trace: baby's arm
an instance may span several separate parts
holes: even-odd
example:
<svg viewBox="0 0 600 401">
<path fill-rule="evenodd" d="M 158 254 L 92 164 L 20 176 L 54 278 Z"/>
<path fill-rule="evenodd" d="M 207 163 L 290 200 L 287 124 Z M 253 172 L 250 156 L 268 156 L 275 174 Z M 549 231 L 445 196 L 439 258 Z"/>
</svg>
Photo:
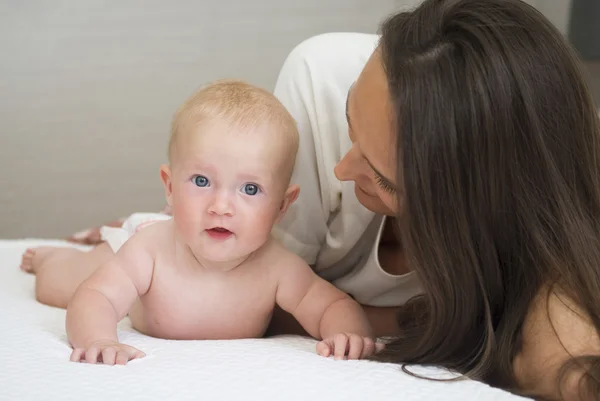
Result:
<svg viewBox="0 0 600 401">
<path fill-rule="evenodd" d="M 86 362 L 96 363 L 101 355 L 103 363 L 125 363 L 131 359 L 143 356 L 141 352 L 131 347 L 118 344 L 117 323 L 125 317 L 136 298 L 148 292 L 152 277 L 154 261 L 142 236 L 136 235 L 128 240 L 111 260 L 99 268 L 85 281 L 77 289 L 67 307 L 66 324 L 68 339 L 74 350 L 70 360 L 77 361 L 84 358 Z"/>
<path fill-rule="evenodd" d="M 291 258 L 290 262 L 280 269 L 276 298 L 277 304 L 283 309 L 292 314 L 310 335 L 318 339 L 324 339 L 318 344 L 317 351 L 326 357 L 333 353 L 337 359 L 347 354 L 349 359 L 353 359 L 367 356 L 375 351 L 375 345 L 372 339 L 372 329 L 361 306 L 349 296 L 328 282 L 318 277 L 306 263 L 301 258 Z"/>
</svg>

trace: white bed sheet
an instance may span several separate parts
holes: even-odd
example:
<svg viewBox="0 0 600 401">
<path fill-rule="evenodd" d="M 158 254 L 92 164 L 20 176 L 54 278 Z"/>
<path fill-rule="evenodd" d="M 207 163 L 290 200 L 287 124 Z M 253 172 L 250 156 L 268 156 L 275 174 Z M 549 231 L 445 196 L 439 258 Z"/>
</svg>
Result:
<svg viewBox="0 0 600 401">
<path fill-rule="evenodd" d="M 523 399 L 474 381 L 463 381 L 442 383 L 414 378 L 400 371 L 397 365 L 360 361 L 336 361 L 315 355 L 315 340 L 295 336 L 231 341 L 171 341 L 152 338 L 134 332 L 126 318 L 119 326 L 119 339 L 146 352 L 146 357 L 123 366 L 92 365 L 68 362 L 70 348 L 67 343 L 64 325 L 65 311 L 38 304 L 34 298 L 34 277 L 21 272 L 18 268 L 22 252 L 30 245 L 68 245 L 58 241 L 24 240 L 20 241 L 0 241 L 0 400 L 9 400 L 249 400 L 355 400 L 368 401 L 391 400 L 415 401 L 420 400 L 484 400 L 513 401 Z M 434 377 L 443 377 L 444 373 L 437 369 L 419 368 L 416 372 Z"/>
</svg>

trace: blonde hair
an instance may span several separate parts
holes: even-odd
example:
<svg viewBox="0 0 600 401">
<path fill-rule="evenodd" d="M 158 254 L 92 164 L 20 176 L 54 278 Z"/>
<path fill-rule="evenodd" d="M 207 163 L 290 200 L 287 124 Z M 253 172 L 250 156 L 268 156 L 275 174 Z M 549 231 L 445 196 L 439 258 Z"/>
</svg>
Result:
<svg viewBox="0 0 600 401">
<path fill-rule="evenodd" d="M 293 155 L 292 160 L 292 167 L 298 147 L 298 135 L 296 122 L 288 111 L 274 95 L 265 90 L 242 81 L 234 80 L 220 80 L 211 83 L 201 88 L 188 99 L 178 110 L 175 114 L 172 123 L 168 151 L 169 161 L 171 162 L 178 138 L 186 131 L 205 121 L 217 118 L 226 120 L 236 127 L 249 128 L 267 124 L 287 141 Z"/>
</svg>

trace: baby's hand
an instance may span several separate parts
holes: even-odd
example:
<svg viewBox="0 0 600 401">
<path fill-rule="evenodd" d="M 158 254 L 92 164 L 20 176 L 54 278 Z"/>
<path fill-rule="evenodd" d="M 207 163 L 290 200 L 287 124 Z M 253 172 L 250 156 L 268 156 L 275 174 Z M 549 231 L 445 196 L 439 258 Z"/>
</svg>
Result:
<svg viewBox="0 0 600 401">
<path fill-rule="evenodd" d="M 333 355 L 336 360 L 345 358 L 350 359 L 360 359 L 365 358 L 384 348 L 384 344 L 380 343 L 376 343 L 373 339 L 350 333 L 340 333 L 331 337 L 324 339 L 318 343 L 316 348 L 319 355 L 326 357 Z"/>
<path fill-rule="evenodd" d="M 124 365 L 131 360 L 144 357 L 145 353 L 133 347 L 110 340 L 95 341 L 89 348 L 75 348 L 71 354 L 70 361 L 74 362 L 101 363 L 111 365 L 117 364 Z"/>
</svg>

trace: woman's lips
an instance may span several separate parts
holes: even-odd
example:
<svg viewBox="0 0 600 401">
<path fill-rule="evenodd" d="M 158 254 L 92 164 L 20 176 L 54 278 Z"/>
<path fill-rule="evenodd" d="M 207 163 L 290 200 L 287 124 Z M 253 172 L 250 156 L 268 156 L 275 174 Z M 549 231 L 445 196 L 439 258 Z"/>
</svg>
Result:
<svg viewBox="0 0 600 401">
<path fill-rule="evenodd" d="M 365 190 L 361 187 L 359 185 L 355 184 L 355 187 L 360 191 L 368 196 L 373 197 L 377 197 L 377 195 L 371 193 Z"/>
</svg>

